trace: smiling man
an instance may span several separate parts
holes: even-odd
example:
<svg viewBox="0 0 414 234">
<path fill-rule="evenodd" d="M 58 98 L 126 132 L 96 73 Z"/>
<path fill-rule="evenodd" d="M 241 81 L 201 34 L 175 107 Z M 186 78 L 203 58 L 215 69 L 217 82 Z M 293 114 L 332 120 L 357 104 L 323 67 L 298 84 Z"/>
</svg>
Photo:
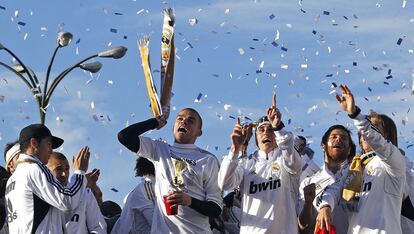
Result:
<svg viewBox="0 0 414 234">
<path fill-rule="evenodd" d="M 154 140 L 140 135 L 149 130 L 162 128 L 166 123 L 164 115 L 131 125 L 119 132 L 118 137 L 119 141 L 126 147 L 140 156 L 147 158 L 154 163 L 156 175 L 155 190 L 157 203 L 154 212 L 151 233 L 211 233 L 209 222 L 209 217 L 216 217 L 220 215 L 221 211 L 221 192 L 217 183 L 217 179 L 219 164 L 217 158 L 210 153 L 198 147 L 194 144 L 198 137 L 202 135 L 202 118 L 196 110 L 189 108 L 185 108 L 179 112 L 173 127 L 174 141 L 173 146 L 159 140 Z M 167 211 L 164 203 L 164 196 L 167 203 L 171 205 L 173 209 L 178 207 L 178 213 L 175 215 L 167 215 Z"/>
<path fill-rule="evenodd" d="M 324 155 L 324 163 L 322 170 L 303 180 L 300 185 L 300 199 L 298 207 L 300 214 L 298 218 L 299 229 L 301 233 L 313 233 L 315 228 L 315 223 L 317 215 L 317 208 L 316 206 L 318 197 L 322 196 L 324 189 L 338 180 L 345 178 L 347 173 L 349 160 L 351 160 L 355 153 L 355 145 L 352 140 L 350 131 L 341 125 L 333 125 L 325 132 L 322 138 L 321 145 Z M 339 234 L 346 233 L 348 226 L 348 221 L 344 207 L 338 207 L 333 214 L 333 224 Z"/>
<path fill-rule="evenodd" d="M 240 226 L 240 233 L 297 233 L 296 214 L 295 208 L 299 183 L 299 179 L 303 162 L 299 154 L 294 148 L 294 137 L 291 133 L 284 130 L 284 125 L 281 121 L 281 115 L 279 111 L 276 107 L 276 99 L 274 96 L 273 104 L 267 111 L 267 115 L 259 120 L 256 129 L 256 142 L 259 150 L 249 156 L 244 156 L 240 151 L 242 145 L 247 143 L 246 138 L 249 131 L 246 127 L 241 125 L 239 118 L 231 135 L 232 147 L 229 155 L 224 158 L 219 173 L 219 185 L 222 190 L 230 190 L 240 187 L 240 192 L 242 195 L 242 211 Z"/>
</svg>

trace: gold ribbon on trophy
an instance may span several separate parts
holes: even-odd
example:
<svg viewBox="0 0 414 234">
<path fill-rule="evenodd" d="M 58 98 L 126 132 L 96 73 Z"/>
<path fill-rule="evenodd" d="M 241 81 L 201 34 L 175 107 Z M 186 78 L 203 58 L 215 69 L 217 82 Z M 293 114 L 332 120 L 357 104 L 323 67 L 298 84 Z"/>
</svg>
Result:
<svg viewBox="0 0 414 234">
<path fill-rule="evenodd" d="M 161 98 L 158 97 L 157 90 L 152 77 L 149 55 L 149 36 L 145 36 L 137 41 L 141 57 L 143 69 L 145 77 L 147 90 L 149 96 L 151 107 L 154 117 L 156 117 L 163 114 L 167 120 L 170 112 L 170 102 L 172 94 L 172 90 L 174 67 L 175 50 L 174 47 L 174 22 L 175 24 L 174 11 L 170 8 L 163 10 L 164 15 L 163 28 L 161 46 L 161 94 L 160 92 Z"/>
</svg>

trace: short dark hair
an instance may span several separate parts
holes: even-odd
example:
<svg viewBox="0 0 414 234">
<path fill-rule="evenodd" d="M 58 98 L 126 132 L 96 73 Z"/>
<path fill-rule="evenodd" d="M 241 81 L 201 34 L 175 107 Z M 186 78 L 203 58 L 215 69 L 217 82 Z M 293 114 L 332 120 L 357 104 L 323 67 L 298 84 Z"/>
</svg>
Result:
<svg viewBox="0 0 414 234">
<path fill-rule="evenodd" d="M 153 163 L 147 159 L 142 157 L 140 157 L 136 160 L 135 173 L 136 171 L 135 176 L 140 177 L 141 177 L 145 175 L 155 175 L 155 168 Z"/>
<path fill-rule="evenodd" d="M 30 139 L 20 142 L 19 140 L 20 148 L 22 153 L 26 152 L 30 145 Z M 37 138 L 34 138 L 39 144 L 42 138 L 38 137 L 35 137 Z"/>
<path fill-rule="evenodd" d="M 200 121 L 200 129 L 202 129 L 203 122 L 201 116 L 195 109 L 188 107 L 184 108 L 179 112 L 181 112 L 185 110 L 191 111 L 192 112 L 196 114 Z"/>
<path fill-rule="evenodd" d="M 103 215 L 108 218 L 114 217 L 115 216 L 121 213 L 122 211 L 121 207 L 115 202 L 114 202 L 110 200 L 106 200 L 108 201 L 104 201 L 101 205 L 100 208 L 102 215 Z"/>
<path fill-rule="evenodd" d="M 68 160 L 65 155 L 59 152 L 53 151 L 51 155 L 51 157 L 54 157 L 59 160 L 64 160 L 68 161 Z"/>
<path fill-rule="evenodd" d="M 5 144 L 4 149 L 4 159 L 6 162 L 6 157 L 7 151 L 8 151 L 16 144 L 20 142 L 18 140 L 14 140 L 16 141 L 10 142 Z"/>
<path fill-rule="evenodd" d="M 330 127 L 328 129 L 324 134 L 321 141 L 321 144 L 326 145 L 330 134 L 333 130 L 337 129 L 342 130 L 346 132 L 348 136 L 351 150 L 350 151 L 350 155 L 349 153 L 348 158 L 355 156 L 356 150 L 356 146 L 353 141 L 351 136 L 351 132 L 347 128 L 342 125 L 336 124 L 338 125 L 333 125 Z"/>
</svg>

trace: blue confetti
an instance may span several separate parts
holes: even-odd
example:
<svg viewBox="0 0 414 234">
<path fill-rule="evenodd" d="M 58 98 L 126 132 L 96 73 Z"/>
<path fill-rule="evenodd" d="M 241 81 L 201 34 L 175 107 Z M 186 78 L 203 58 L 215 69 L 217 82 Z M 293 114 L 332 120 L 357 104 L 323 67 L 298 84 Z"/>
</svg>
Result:
<svg viewBox="0 0 414 234">
<path fill-rule="evenodd" d="M 291 123 L 291 119 L 288 119 L 288 125 L 292 124 Z"/>
<path fill-rule="evenodd" d="M 271 44 L 275 47 L 278 47 L 278 42 L 277 44 L 274 40 Z"/>
<path fill-rule="evenodd" d="M 328 11 L 323 11 L 323 14 L 326 15 L 330 15 L 330 12 Z"/>
<path fill-rule="evenodd" d="M 315 36 L 317 32 L 318 31 L 313 30 L 312 29 L 312 32 Z"/>
<path fill-rule="evenodd" d="M 282 46 L 281 49 L 281 50 L 285 51 L 289 51 L 288 50 L 287 48 Z"/>
<path fill-rule="evenodd" d="M 215 146 L 215 150 L 217 151 L 218 150 L 218 146 Z"/>
<path fill-rule="evenodd" d="M 365 100 L 368 101 L 369 101 L 368 97 L 364 97 Z"/>
<path fill-rule="evenodd" d="M 388 69 L 388 75 L 391 75 L 392 70 L 390 69 Z"/>
<path fill-rule="evenodd" d="M 411 144 L 406 147 L 407 149 L 413 146 L 414 146 L 414 144 Z"/>
<path fill-rule="evenodd" d="M 117 29 L 113 28 L 112 29 L 111 27 L 110 32 L 115 33 L 119 32 L 118 31 Z"/>
<path fill-rule="evenodd" d="M 357 62 L 353 62 L 353 66 L 357 66 Z"/>
<path fill-rule="evenodd" d="M 369 86 L 368 89 L 371 93 L 372 91 L 372 90 Z"/>
<path fill-rule="evenodd" d="M 337 88 L 338 87 L 336 83 L 334 82 L 332 82 L 332 84 L 333 88 Z"/>
<path fill-rule="evenodd" d="M 253 50 L 256 48 L 252 47 L 248 47 Z"/>
<path fill-rule="evenodd" d="M 2 6 L 0 6 L 0 9 L 5 10 L 6 10 L 6 7 Z"/>
<path fill-rule="evenodd" d="M 397 45 L 401 45 L 401 44 L 403 40 L 402 38 L 399 38 L 397 42 Z"/>
<path fill-rule="evenodd" d="M 196 99 L 198 101 L 200 101 L 202 97 L 203 94 L 201 93 L 199 93 Z"/>
<path fill-rule="evenodd" d="M 79 44 L 81 40 L 79 37 L 75 44 Z"/>
<path fill-rule="evenodd" d="M 306 11 L 302 9 L 300 9 L 302 13 L 306 13 Z"/>
<path fill-rule="evenodd" d="M 113 188 L 110 189 L 115 192 L 119 192 L 117 189 Z"/>
<path fill-rule="evenodd" d="M 348 19 L 348 17 L 344 16 L 343 16 L 347 21 Z"/>
<path fill-rule="evenodd" d="M 124 34 L 123 39 L 127 39 L 127 36 L 125 35 Z"/>
<path fill-rule="evenodd" d="M 187 44 L 190 48 L 194 48 L 191 43 L 187 42 Z"/>
<path fill-rule="evenodd" d="M 385 85 L 389 85 L 389 83 L 385 81 L 383 82 Z"/>
<path fill-rule="evenodd" d="M 269 17 L 270 20 L 273 20 L 275 17 L 274 13 L 273 15 L 272 13 Z"/>
<path fill-rule="evenodd" d="M 24 22 L 20 21 L 19 20 L 18 25 L 25 26 L 27 24 Z"/>
<path fill-rule="evenodd" d="M 114 12 L 116 13 L 113 14 L 118 15 L 123 15 L 123 13 Z"/>
<path fill-rule="evenodd" d="M 229 116 L 229 118 L 233 119 L 237 119 L 233 116 Z"/>
<path fill-rule="evenodd" d="M 255 38 L 251 39 L 254 41 L 259 41 L 259 39 Z"/>
<path fill-rule="evenodd" d="M 392 75 L 388 75 L 387 77 L 386 75 L 386 79 L 390 79 L 394 77 Z"/>
<path fill-rule="evenodd" d="M 197 58 L 197 62 L 201 63 L 201 62 L 200 58 Z"/>
<path fill-rule="evenodd" d="M 334 75 L 332 74 L 327 74 L 326 77 L 332 77 Z"/>
</svg>

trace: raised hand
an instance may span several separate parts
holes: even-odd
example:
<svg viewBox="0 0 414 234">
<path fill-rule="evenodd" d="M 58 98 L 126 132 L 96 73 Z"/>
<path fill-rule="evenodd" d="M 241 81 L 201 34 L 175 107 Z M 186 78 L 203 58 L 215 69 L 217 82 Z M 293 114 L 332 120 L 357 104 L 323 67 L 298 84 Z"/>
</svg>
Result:
<svg viewBox="0 0 414 234">
<path fill-rule="evenodd" d="M 340 107 L 350 115 L 354 113 L 356 110 L 355 103 L 353 95 L 350 90 L 346 85 L 339 85 L 339 87 L 341 90 L 341 97 L 337 92 L 336 97 L 337 101 L 338 100 Z"/>
<path fill-rule="evenodd" d="M 279 110 L 276 106 L 276 94 L 273 94 L 272 102 L 272 106 L 267 109 L 267 117 L 271 123 L 273 128 L 277 128 L 280 125 L 281 121 L 281 114 Z"/>
<path fill-rule="evenodd" d="M 100 174 L 100 170 L 96 168 L 94 169 L 90 172 L 86 173 L 85 175 L 87 179 L 87 187 L 91 187 L 95 185 L 96 185 L 97 181 L 98 181 Z"/>
<path fill-rule="evenodd" d="M 158 123 L 158 125 L 157 129 L 160 129 L 166 125 L 168 116 L 167 115 L 163 113 L 163 114 L 157 116 L 156 119 Z"/>
<path fill-rule="evenodd" d="M 232 147 L 231 149 L 233 153 L 237 153 L 240 149 L 240 148 L 243 143 L 243 127 L 240 122 L 240 118 L 237 118 L 237 121 L 234 128 L 233 127 L 233 131 L 231 135 Z"/>
<path fill-rule="evenodd" d="M 73 168 L 76 170 L 80 170 L 86 172 L 88 168 L 89 163 L 89 159 L 90 155 L 89 148 L 88 146 L 84 146 L 77 155 L 73 157 Z"/>
<path fill-rule="evenodd" d="M 315 197 L 315 191 L 316 187 L 314 183 L 310 184 L 304 187 L 303 190 L 304 195 L 305 203 L 312 204 L 313 201 Z"/>
</svg>

